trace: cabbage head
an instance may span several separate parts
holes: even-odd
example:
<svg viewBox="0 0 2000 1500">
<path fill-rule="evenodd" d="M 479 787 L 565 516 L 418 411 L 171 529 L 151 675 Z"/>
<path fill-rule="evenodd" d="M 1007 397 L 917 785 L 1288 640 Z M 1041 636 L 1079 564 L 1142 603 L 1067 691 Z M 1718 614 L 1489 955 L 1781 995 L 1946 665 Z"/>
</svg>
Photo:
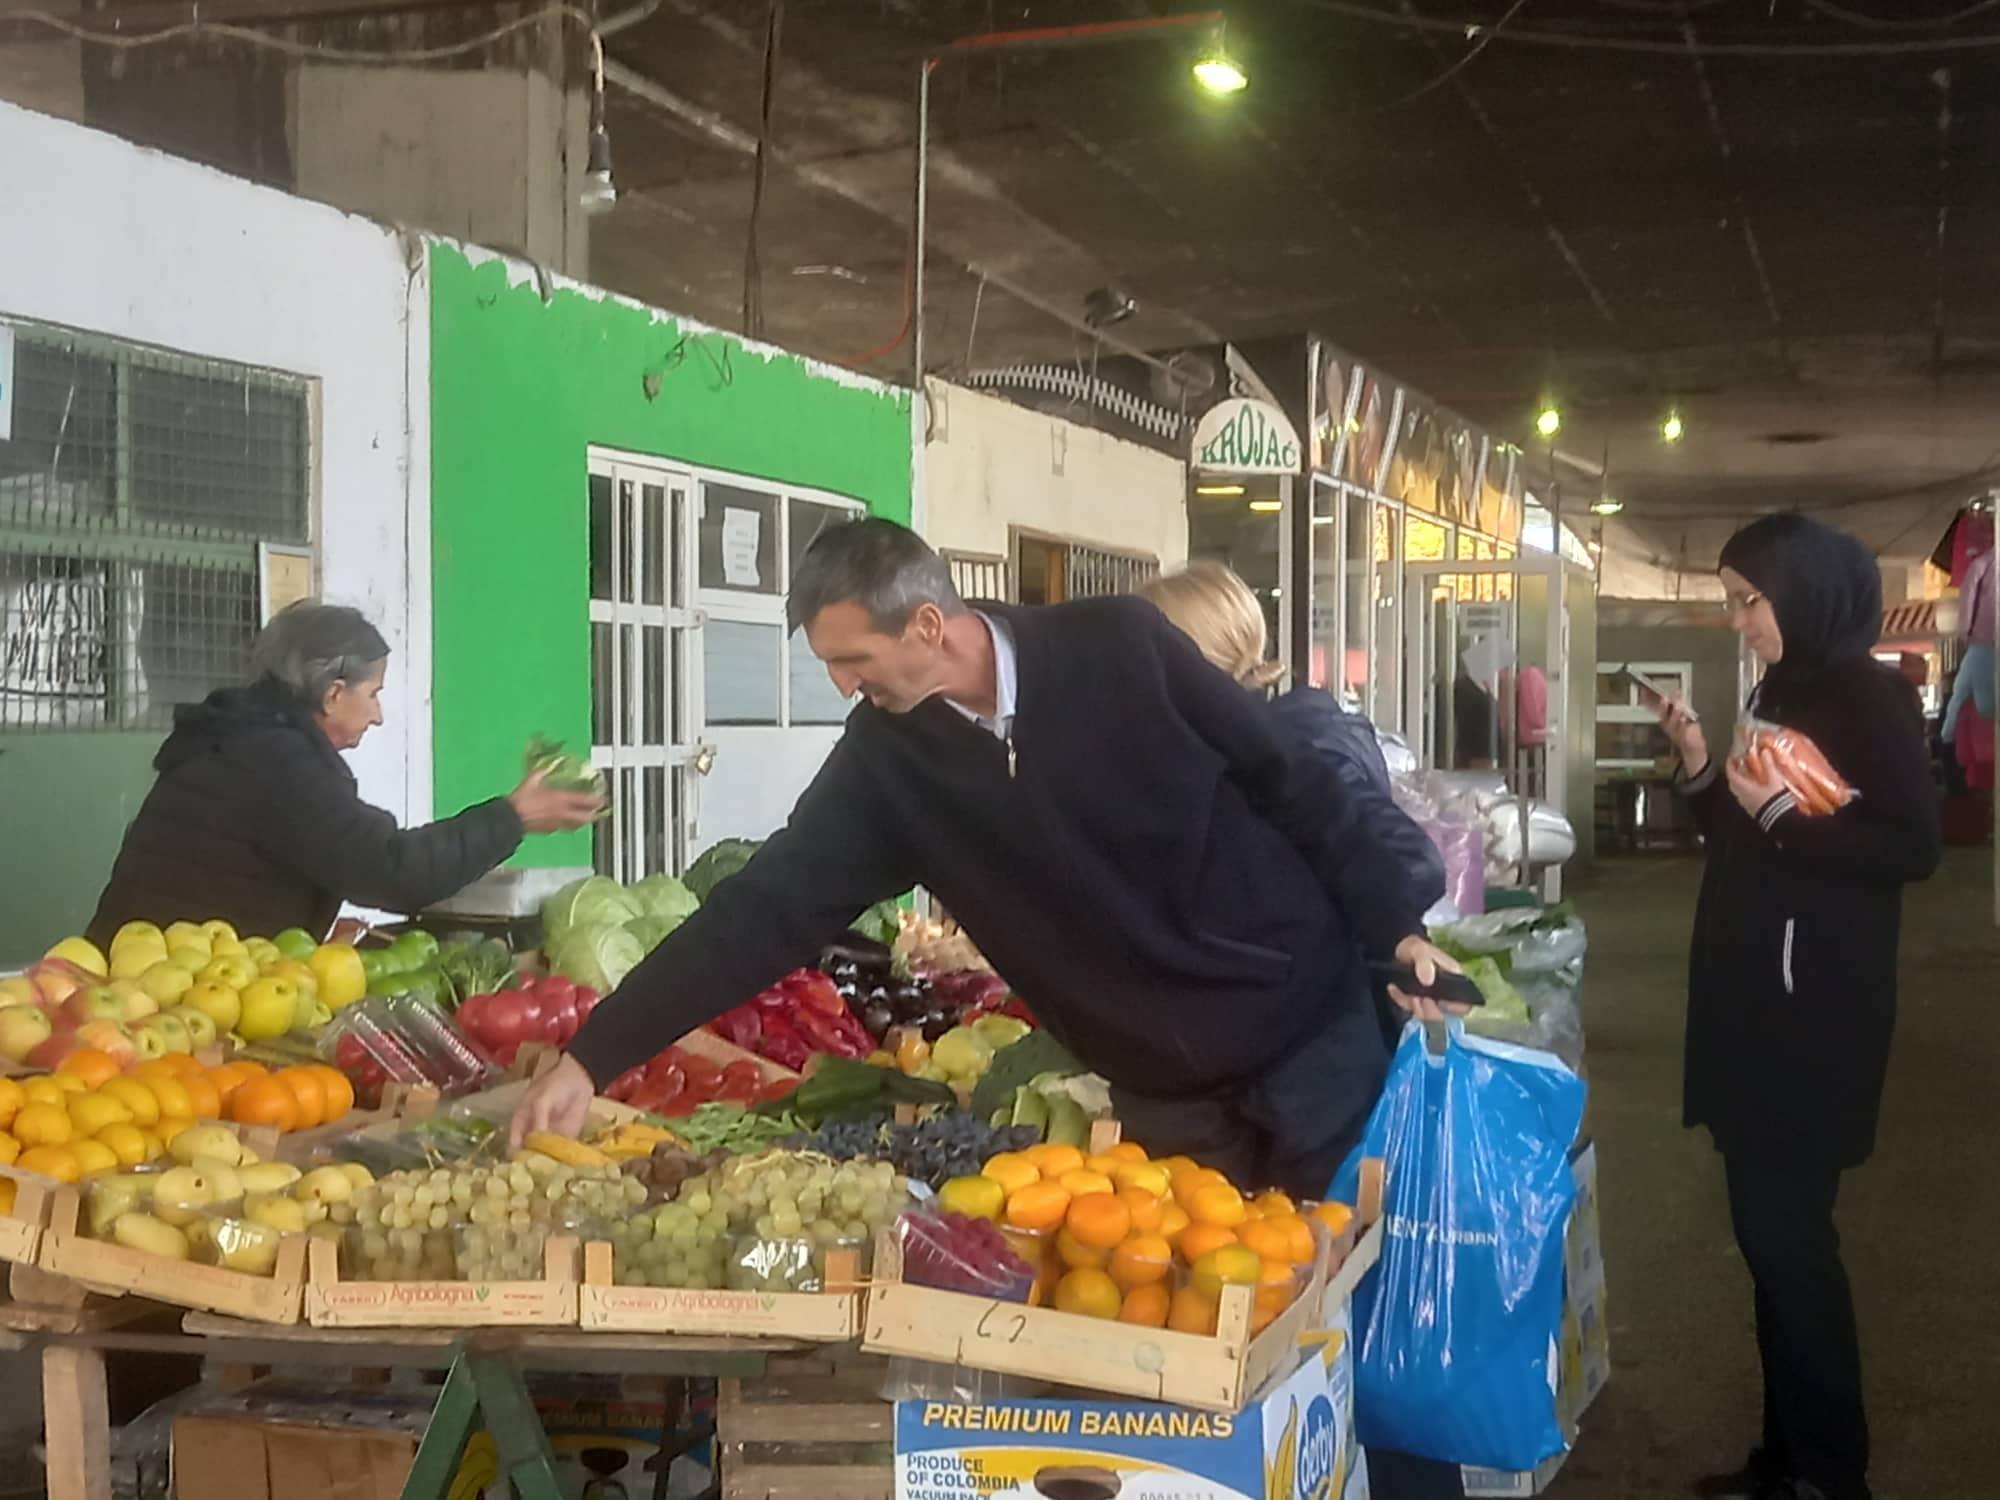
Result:
<svg viewBox="0 0 2000 1500">
<path fill-rule="evenodd" d="M 622 925 L 602 926 L 576 925 L 545 949 L 545 957 L 555 973 L 606 995 L 617 988 L 630 971 L 642 961 L 647 951 L 639 937 Z"/>
<path fill-rule="evenodd" d="M 625 929 L 639 941 L 643 950 L 649 953 L 684 921 L 684 917 L 665 918 L 646 912 L 625 925 Z"/>
<path fill-rule="evenodd" d="M 725 839 L 713 845 L 699 856 L 688 869 L 684 878 L 686 886 L 699 900 L 706 901 L 716 884 L 739 871 L 757 851 L 761 844 L 761 840 Z"/>
<path fill-rule="evenodd" d="M 639 903 L 613 880 L 601 876 L 590 876 L 565 887 L 547 901 L 542 910 L 545 950 L 558 946 L 573 929 L 584 927 L 617 928 L 641 914 Z"/>
<path fill-rule="evenodd" d="M 697 909 L 699 902 L 692 892 L 678 879 L 668 874 L 655 874 L 628 888 L 627 894 L 639 905 L 641 916 L 667 923 L 665 930 L 669 931 Z"/>
</svg>

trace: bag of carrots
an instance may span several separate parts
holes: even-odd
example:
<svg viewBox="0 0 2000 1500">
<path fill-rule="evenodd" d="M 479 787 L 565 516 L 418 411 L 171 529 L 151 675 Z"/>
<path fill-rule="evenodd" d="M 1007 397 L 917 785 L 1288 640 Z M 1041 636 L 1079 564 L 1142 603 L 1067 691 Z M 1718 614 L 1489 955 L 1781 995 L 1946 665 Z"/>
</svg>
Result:
<svg viewBox="0 0 2000 1500">
<path fill-rule="evenodd" d="M 1801 813 L 1807 816 L 1829 816 L 1859 797 L 1859 793 L 1837 772 L 1816 744 L 1800 731 L 1749 718 L 1738 727 L 1737 755 L 1751 773 L 1765 780 L 1774 776 L 1793 794 Z"/>
</svg>

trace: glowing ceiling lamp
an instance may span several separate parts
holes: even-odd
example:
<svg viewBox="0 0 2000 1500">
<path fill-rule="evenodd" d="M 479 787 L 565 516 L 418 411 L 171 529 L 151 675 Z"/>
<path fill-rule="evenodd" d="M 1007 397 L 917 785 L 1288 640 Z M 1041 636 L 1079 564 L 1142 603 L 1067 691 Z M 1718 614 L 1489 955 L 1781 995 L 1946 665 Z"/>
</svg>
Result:
<svg viewBox="0 0 2000 1500">
<path fill-rule="evenodd" d="M 1562 429 L 1562 415 L 1558 407 L 1552 402 L 1545 402 L 1535 417 L 1535 427 L 1538 434 L 1545 439 L 1553 439 Z"/>
<path fill-rule="evenodd" d="M 1590 508 L 1593 514 L 1600 516 L 1611 516 L 1619 514 L 1624 508 L 1623 502 L 1608 495 L 1604 495 L 1594 502 Z"/>
<path fill-rule="evenodd" d="M 1671 409 L 1663 421 L 1661 427 L 1661 437 L 1664 442 L 1670 444 L 1680 443 L 1685 434 L 1685 422 L 1677 409 Z"/>
<path fill-rule="evenodd" d="M 1248 76 L 1244 69 L 1227 51 L 1223 30 L 1218 26 L 1210 42 L 1197 57 L 1192 67 L 1193 76 L 1203 89 L 1214 95 L 1226 96 L 1241 92 L 1248 87 Z"/>
</svg>

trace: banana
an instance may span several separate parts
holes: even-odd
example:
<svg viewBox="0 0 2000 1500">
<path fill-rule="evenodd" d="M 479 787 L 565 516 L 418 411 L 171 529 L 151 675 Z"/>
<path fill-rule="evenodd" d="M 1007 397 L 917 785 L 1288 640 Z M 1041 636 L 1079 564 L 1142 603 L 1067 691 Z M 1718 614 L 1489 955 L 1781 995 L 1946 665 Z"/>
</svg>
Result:
<svg viewBox="0 0 2000 1500">
<path fill-rule="evenodd" d="M 614 1159 L 626 1159 L 651 1155 L 654 1149 L 661 1144 L 680 1144 L 680 1139 L 672 1132 L 660 1127 L 633 1121 L 620 1124 L 600 1134 L 587 1144 Z"/>
<path fill-rule="evenodd" d="M 499 1477 L 497 1446 L 489 1431 L 481 1430 L 469 1440 L 449 1491 L 449 1500 L 478 1500 Z"/>
<path fill-rule="evenodd" d="M 569 1138 L 545 1131 L 536 1131 L 528 1134 L 523 1141 L 523 1147 L 529 1151 L 539 1152 L 561 1164 L 580 1167 L 593 1167 L 609 1165 L 611 1159 L 602 1151 Z"/>
</svg>

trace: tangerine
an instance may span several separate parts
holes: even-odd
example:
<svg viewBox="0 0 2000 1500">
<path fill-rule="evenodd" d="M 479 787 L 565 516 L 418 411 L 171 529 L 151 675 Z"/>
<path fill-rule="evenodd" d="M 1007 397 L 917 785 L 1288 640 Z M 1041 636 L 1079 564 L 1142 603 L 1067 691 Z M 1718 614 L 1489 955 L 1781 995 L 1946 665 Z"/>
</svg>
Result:
<svg viewBox="0 0 2000 1500">
<path fill-rule="evenodd" d="M 347 1115 L 355 1106 L 355 1093 L 352 1083 L 339 1068 L 326 1064 L 313 1064 L 307 1066 L 322 1078 L 326 1096 L 327 1106 L 323 1123 L 332 1123 Z"/>
<path fill-rule="evenodd" d="M 211 1120 L 219 1119 L 222 1113 L 223 1103 L 221 1092 L 205 1072 L 186 1074 L 180 1081 L 192 1104 L 194 1117 L 198 1119 Z"/>
<path fill-rule="evenodd" d="M 1314 1205 L 1309 1211 L 1310 1216 L 1325 1225 L 1329 1233 L 1337 1237 L 1346 1231 L 1354 1217 L 1352 1208 L 1345 1204 L 1329 1201 Z"/>
<path fill-rule="evenodd" d="M 279 1070 L 273 1077 L 291 1091 L 298 1104 L 298 1122 L 295 1129 L 312 1129 L 323 1123 L 326 1115 L 325 1081 L 309 1066 L 294 1066 Z"/>
<path fill-rule="evenodd" d="M 193 1101 L 186 1087 L 178 1077 L 158 1075 L 141 1080 L 146 1088 L 155 1096 L 161 1118 L 171 1117 L 192 1118 L 195 1114 Z"/>
<path fill-rule="evenodd" d="M 1061 1266 L 1071 1269 L 1104 1269 L 1108 1267 L 1111 1254 L 1110 1250 L 1085 1244 L 1066 1228 L 1058 1232 L 1055 1239 L 1056 1257 Z"/>
<path fill-rule="evenodd" d="M 1120 1162 L 1113 1175 L 1116 1182 L 1122 1187 L 1142 1189 L 1161 1199 L 1172 1195 L 1172 1179 L 1165 1169 L 1153 1163 Z"/>
<path fill-rule="evenodd" d="M 1178 1204 L 1171 1201 L 1164 1201 L 1161 1206 L 1161 1221 L 1158 1227 L 1161 1234 L 1171 1242 L 1177 1242 L 1178 1238 L 1188 1227 L 1191 1222 L 1186 1212 Z"/>
<path fill-rule="evenodd" d="M 1017 1228 L 1048 1231 L 1062 1224 L 1070 1203 L 1070 1193 L 1058 1183 L 1050 1181 L 1037 1181 L 1018 1189 L 1010 1195 L 1003 1217 L 1005 1223 Z"/>
<path fill-rule="evenodd" d="M 990 1158 L 981 1169 L 981 1174 L 999 1182 L 1009 1194 L 1040 1180 L 1041 1172 L 1026 1156 L 1015 1152 L 1001 1152 Z"/>
<path fill-rule="evenodd" d="M 1147 1164 L 1148 1158 L 1145 1149 L 1136 1142 L 1128 1141 L 1119 1141 L 1108 1148 L 1104 1154 L 1120 1162 L 1131 1164 Z"/>
<path fill-rule="evenodd" d="M 1222 1245 L 1191 1259 L 1192 1271 L 1190 1282 L 1202 1295 L 1219 1299 L 1223 1287 L 1229 1285 L 1255 1286 L 1262 1272 L 1263 1261 L 1253 1251 L 1239 1244 Z"/>
<path fill-rule="evenodd" d="M 1115 1185 L 1108 1177 L 1085 1168 L 1079 1168 L 1059 1175 L 1057 1180 L 1072 1196 L 1097 1195 L 1115 1194 Z"/>
<path fill-rule="evenodd" d="M 252 1065 L 242 1062 L 230 1062 L 208 1070 L 206 1077 L 216 1089 L 226 1112 L 229 1099 L 237 1088 L 254 1077 L 263 1076 L 261 1071 L 252 1071 Z"/>
<path fill-rule="evenodd" d="M 1084 1164 L 1084 1154 L 1077 1148 L 1066 1144 L 1044 1143 L 1030 1148 L 1021 1154 L 1046 1178 L 1059 1178 L 1062 1174 L 1082 1168 Z"/>
<path fill-rule="evenodd" d="M 1298 1269 L 1290 1264 L 1266 1260 L 1262 1263 L 1256 1284 L 1255 1301 L 1258 1308 L 1271 1307 L 1274 1312 L 1281 1311 L 1292 1303 L 1298 1292 L 1301 1279 Z"/>
<path fill-rule="evenodd" d="M 122 1071 L 117 1060 L 103 1050 L 86 1046 L 74 1052 L 60 1064 L 58 1071 L 81 1078 L 88 1088 L 94 1089 L 118 1076 Z"/>
<path fill-rule="evenodd" d="M 1195 1189 L 1185 1205 L 1191 1218 L 1198 1223 L 1232 1227 L 1243 1224 L 1248 1217 L 1243 1198 L 1237 1189 L 1225 1182 L 1203 1184 Z"/>
<path fill-rule="evenodd" d="M 1082 1244 L 1095 1249 L 1110 1250 L 1126 1239 L 1133 1229 L 1131 1209 L 1114 1195 L 1093 1192 L 1073 1197 L 1064 1217 L 1065 1231 Z"/>
<path fill-rule="evenodd" d="M 1167 1324 L 1173 1294 L 1165 1282 L 1152 1282 L 1131 1287 L 1126 1291 L 1117 1319 L 1125 1323 L 1154 1328 L 1164 1328 Z"/>
<path fill-rule="evenodd" d="M 1236 1244 L 1239 1238 L 1233 1229 L 1218 1225 L 1191 1223 L 1183 1231 L 1175 1243 L 1179 1254 L 1191 1264 L 1212 1251 Z"/>
<path fill-rule="evenodd" d="M 1267 1261 L 1290 1263 L 1290 1237 L 1280 1223 L 1267 1220 L 1247 1222 L 1238 1231 L 1239 1242 Z"/>
<path fill-rule="evenodd" d="M 1216 1333 L 1219 1317 L 1219 1303 L 1214 1299 L 1206 1296 L 1190 1285 L 1179 1288 L 1172 1294 L 1166 1326 L 1175 1331 L 1212 1337 Z"/>
<path fill-rule="evenodd" d="M 1274 1217 L 1266 1222 L 1284 1232 L 1287 1240 L 1286 1252 L 1283 1258 L 1294 1265 L 1308 1264 L 1315 1258 L 1317 1247 L 1310 1225 L 1302 1216 L 1295 1214 Z"/>
<path fill-rule="evenodd" d="M 283 1082 L 273 1076 L 253 1078 L 234 1091 L 229 1101 L 231 1119 L 241 1124 L 273 1127 L 282 1134 L 298 1129 L 299 1097 Z"/>
<path fill-rule="evenodd" d="M 168 1053 L 159 1060 L 169 1072 L 179 1079 L 205 1072 L 205 1066 L 189 1053 Z"/>
<path fill-rule="evenodd" d="M 1116 1319 L 1121 1311 L 1123 1298 L 1113 1280 L 1102 1270 L 1084 1268 L 1070 1270 L 1055 1287 L 1054 1305 L 1058 1310 L 1102 1319 Z"/>
<path fill-rule="evenodd" d="M 1281 1191 L 1273 1189 L 1257 1194 L 1252 1204 L 1260 1217 L 1295 1214 L 1297 1210 L 1296 1205 L 1290 1197 Z"/>
<path fill-rule="evenodd" d="M 1136 1232 L 1153 1233 L 1161 1228 L 1165 1209 L 1159 1197 L 1141 1188 L 1125 1187 L 1117 1191 L 1117 1200 L 1125 1205 L 1131 1217 L 1131 1229 Z"/>
<path fill-rule="evenodd" d="M 1114 1282 L 1128 1291 L 1134 1288 L 1164 1281 L 1172 1268 L 1173 1249 L 1163 1237 L 1150 1234 L 1137 1234 L 1127 1239 L 1113 1250 L 1108 1270 Z"/>
</svg>

